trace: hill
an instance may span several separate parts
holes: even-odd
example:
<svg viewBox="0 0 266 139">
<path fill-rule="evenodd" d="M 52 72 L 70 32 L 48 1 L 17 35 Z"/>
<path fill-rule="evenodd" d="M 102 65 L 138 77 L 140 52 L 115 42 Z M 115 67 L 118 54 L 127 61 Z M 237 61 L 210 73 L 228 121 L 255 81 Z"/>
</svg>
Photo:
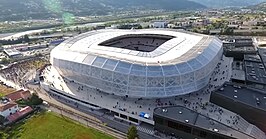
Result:
<svg viewBox="0 0 266 139">
<path fill-rule="evenodd" d="M 142 10 L 164 10 L 168 11 L 177 10 L 191 10 L 207 8 L 201 4 L 187 0 L 155 0 L 157 1 L 151 0 L 0 0 L 0 12 L 1 10 L 0 20 L 13 20 L 32 19 L 30 18 L 37 19 L 45 19 L 51 17 L 58 17 L 62 16 L 62 13 L 70 13 L 77 16 L 96 15 L 105 15 L 111 13 L 119 12 L 123 11 Z"/>
<path fill-rule="evenodd" d="M 191 0 L 193 1 L 204 5 L 211 8 L 217 8 L 234 7 L 239 7 L 248 6 L 256 4 L 263 2 L 265 2 L 266 0 Z"/>
<path fill-rule="evenodd" d="M 262 3 L 250 6 L 246 7 L 249 9 L 262 11 L 266 11 L 266 2 L 264 2 Z"/>
</svg>

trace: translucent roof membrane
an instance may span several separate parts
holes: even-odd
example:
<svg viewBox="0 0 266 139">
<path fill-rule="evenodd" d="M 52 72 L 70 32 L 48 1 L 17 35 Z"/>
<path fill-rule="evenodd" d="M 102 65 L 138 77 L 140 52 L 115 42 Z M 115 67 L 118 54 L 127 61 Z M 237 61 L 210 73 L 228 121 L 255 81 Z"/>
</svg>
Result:
<svg viewBox="0 0 266 139">
<path fill-rule="evenodd" d="M 131 64 L 129 64 L 125 62 L 119 61 L 116 68 L 115 69 L 116 72 L 119 72 L 124 74 L 128 74 L 130 71 Z"/>
<path fill-rule="evenodd" d="M 205 57 L 204 58 L 204 54 L 203 56 L 202 54 L 198 56 L 197 59 L 199 61 L 203 64 L 205 65 L 209 63 L 207 62 L 211 61 Z"/>
<path fill-rule="evenodd" d="M 213 58 L 216 54 L 216 51 L 212 49 L 214 48 L 210 47 L 212 46 L 208 47 L 204 50 L 207 51 L 207 54 L 208 52 L 211 57 L 209 58 Z"/>
<path fill-rule="evenodd" d="M 196 90 L 195 84 L 194 83 L 190 83 L 183 86 L 184 93 L 185 92 L 190 92 Z"/>
<path fill-rule="evenodd" d="M 97 57 L 92 64 L 93 66 L 101 68 L 105 62 L 106 60 L 106 58 L 98 57 Z"/>
<path fill-rule="evenodd" d="M 61 62 L 56 58 L 53 58 L 53 61 L 54 65 L 60 66 Z"/>
<path fill-rule="evenodd" d="M 202 64 L 198 61 L 196 59 L 192 59 L 194 60 L 188 61 L 188 63 L 194 70 L 198 69 L 202 67 Z"/>
<path fill-rule="evenodd" d="M 113 71 L 118 62 L 119 61 L 108 59 L 103 66 L 103 68 L 109 70 Z"/>
<path fill-rule="evenodd" d="M 165 91 L 168 92 L 174 92 L 171 94 L 178 94 L 183 93 L 183 90 L 181 86 L 176 86 L 178 87 L 171 87 L 165 88 Z"/>
<path fill-rule="evenodd" d="M 67 68 L 68 62 L 64 60 L 61 60 L 59 63 L 59 65 L 62 69 Z"/>
<path fill-rule="evenodd" d="M 218 51 L 219 51 L 220 48 L 218 43 L 217 45 L 218 42 L 215 40 L 210 43 L 210 47 L 214 48 L 213 49 L 213 50 Z"/>
<path fill-rule="evenodd" d="M 180 73 L 185 73 L 193 71 L 192 70 L 189 65 L 185 62 L 183 63 L 177 64 L 176 66 L 178 70 Z"/>
<path fill-rule="evenodd" d="M 211 59 L 212 59 L 213 55 L 211 54 L 210 53 L 208 50 L 203 50 L 205 51 L 201 54 L 204 55 L 206 58 Z"/>
<path fill-rule="evenodd" d="M 179 71 L 177 71 L 176 67 L 173 65 L 169 65 L 171 66 L 162 66 L 164 75 L 167 76 L 179 75 Z"/>
<path fill-rule="evenodd" d="M 133 64 L 132 67 L 130 74 L 132 75 L 141 76 L 146 76 L 146 66 L 136 65 L 138 64 Z"/>
<path fill-rule="evenodd" d="M 219 49 L 216 48 L 216 44 L 212 43 L 211 42 L 209 47 L 213 52 L 217 52 Z"/>
<path fill-rule="evenodd" d="M 158 77 L 159 76 L 163 76 L 163 74 L 161 66 L 147 66 L 147 76 Z"/>
<path fill-rule="evenodd" d="M 219 48 L 221 43 L 221 41 L 217 38 L 216 38 L 212 41 L 216 46 L 218 48 Z"/>
<path fill-rule="evenodd" d="M 72 63 L 72 66 L 74 67 L 72 67 L 74 71 L 79 72 L 80 72 L 81 68 L 80 69 L 81 65 L 80 63 L 73 62 L 75 63 Z"/>
<path fill-rule="evenodd" d="M 97 56 L 92 55 L 88 55 L 83 61 L 85 63 L 89 65 L 91 65 L 96 57 Z"/>
</svg>

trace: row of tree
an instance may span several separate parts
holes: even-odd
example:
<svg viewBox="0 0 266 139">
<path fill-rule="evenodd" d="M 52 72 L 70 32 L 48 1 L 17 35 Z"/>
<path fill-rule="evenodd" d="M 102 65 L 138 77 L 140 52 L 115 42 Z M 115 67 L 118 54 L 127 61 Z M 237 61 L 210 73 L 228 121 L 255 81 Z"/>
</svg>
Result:
<svg viewBox="0 0 266 139">
<path fill-rule="evenodd" d="M 0 44 L 3 45 L 10 45 L 24 43 L 30 42 L 30 40 L 28 36 L 29 35 L 25 35 L 21 37 L 16 39 L 1 40 L 0 39 Z"/>
</svg>

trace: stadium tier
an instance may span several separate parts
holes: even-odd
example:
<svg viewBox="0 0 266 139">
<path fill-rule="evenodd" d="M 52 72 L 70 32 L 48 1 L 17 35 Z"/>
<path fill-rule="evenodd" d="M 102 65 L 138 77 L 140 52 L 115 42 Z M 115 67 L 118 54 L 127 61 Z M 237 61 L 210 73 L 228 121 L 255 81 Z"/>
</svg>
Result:
<svg viewBox="0 0 266 139">
<path fill-rule="evenodd" d="M 178 30 L 162 29 L 123 30 L 113 29 L 107 29 L 103 30 L 91 31 L 69 39 L 65 41 L 51 51 L 51 63 L 62 76 L 69 79 L 114 95 L 141 98 L 155 98 L 168 97 L 187 94 L 201 90 L 208 84 L 211 74 L 221 59 L 222 55 L 222 42 L 215 37 L 187 32 Z"/>
</svg>

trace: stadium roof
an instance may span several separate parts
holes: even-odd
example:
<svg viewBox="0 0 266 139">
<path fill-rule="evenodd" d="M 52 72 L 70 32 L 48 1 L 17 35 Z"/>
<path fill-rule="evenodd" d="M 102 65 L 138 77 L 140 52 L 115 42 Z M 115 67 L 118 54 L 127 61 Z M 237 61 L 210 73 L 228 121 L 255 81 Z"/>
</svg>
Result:
<svg viewBox="0 0 266 139">
<path fill-rule="evenodd" d="M 165 65 L 181 63 L 195 58 L 200 55 L 204 55 L 198 59 L 193 63 L 198 63 L 199 65 L 203 65 L 214 57 L 215 57 L 219 50 L 221 49 L 222 45 L 221 41 L 215 37 L 182 31 L 180 30 L 158 29 L 127 30 L 109 29 L 104 30 L 92 31 L 67 40 L 62 43 L 57 47 L 56 47 L 53 56 L 58 58 L 59 55 L 61 59 L 72 61 L 80 63 L 91 64 L 97 62 L 102 65 L 106 62 L 105 58 L 117 60 L 122 60 L 127 62 L 132 63 L 143 65 Z M 159 46 L 154 50 L 150 52 L 145 52 L 120 48 L 116 48 L 112 47 L 99 45 L 103 42 L 120 36 L 133 35 L 135 34 L 135 36 L 143 34 L 163 36 L 172 36 L 174 37 Z"/>
</svg>

